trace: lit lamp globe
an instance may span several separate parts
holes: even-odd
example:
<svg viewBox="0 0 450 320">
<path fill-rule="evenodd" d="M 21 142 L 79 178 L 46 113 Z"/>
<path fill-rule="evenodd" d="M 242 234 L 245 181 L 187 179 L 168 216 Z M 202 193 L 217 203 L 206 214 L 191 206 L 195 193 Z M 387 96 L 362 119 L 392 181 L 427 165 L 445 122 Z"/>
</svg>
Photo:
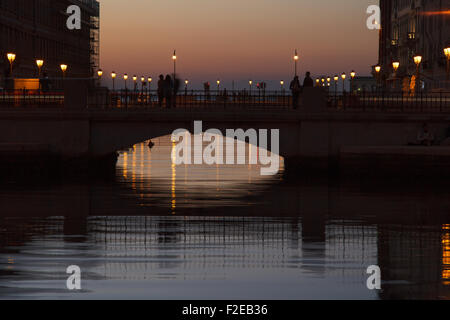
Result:
<svg viewBox="0 0 450 320">
<path fill-rule="evenodd" d="M 338 75 L 335 75 L 334 77 L 334 81 L 337 82 L 338 82 L 339 78 Z"/>
<path fill-rule="evenodd" d="M 44 61 L 42 60 L 36 60 L 36 64 L 38 68 L 42 68 L 42 67 L 44 63 Z"/>
<path fill-rule="evenodd" d="M 98 70 L 97 74 L 100 79 L 103 75 L 103 72 L 100 68 L 100 70 Z"/>
<path fill-rule="evenodd" d="M 448 61 L 449 59 L 450 61 L 450 47 L 444 49 L 444 53 Z"/>
<path fill-rule="evenodd" d="M 398 72 L 397 71 L 400 65 L 400 62 L 396 61 L 392 63 L 393 68 L 394 72 Z"/>
<path fill-rule="evenodd" d="M 344 72 L 341 76 L 342 80 L 345 80 L 346 79 L 346 75 Z"/>
<path fill-rule="evenodd" d="M 414 63 L 417 65 L 415 66 L 419 66 L 422 61 L 422 56 L 418 55 L 417 54 L 414 58 Z"/>
<path fill-rule="evenodd" d="M 16 58 L 16 54 L 12 53 L 8 53 L 7 56 L 7 58 L 11 65 L 15 60 Z"/>
<path fill-rule="evenodd" d="M 66 72 L 68 68 L 69 67 L 65 64 L 61 64 L 60 67 L 63 73 L 63 77 L 65 77 Z"/>
<path fill-rule="evenodd" d="M 374 68 L 377 74 L 378 73 L 381 71 L 381 66 L 377 66 Z"/>
<path fill-rule="evenodd" d="M 43 68 L 44 62 L 42 59 L 37 59 L 39 60 L 36 60 L 36 64 L 38 68 L 39 75 L 40 77 L 42 66 Z"/>
<path fill-rule="evenodd" d="M 351 74 L 350 73 L 352 79 L 354 79 L 356 75 L 356 72 L 354 71 L 352 71 Z"/>
<path fill-rule="evenodd" d="M 8 53 L 7 56 L 7 58 L 10 64 L 10 71 L 12 77 L 13 71 L 13 62 L 15 61 L 16 57 L 17 56 L 13 53 Z"/>
<path fill-rule="evenodd" d="M 128 80 L 128 76 L 126 73 L 123 78 L 124 78 L 125 82 L 126 81 Z"/>
</svg>

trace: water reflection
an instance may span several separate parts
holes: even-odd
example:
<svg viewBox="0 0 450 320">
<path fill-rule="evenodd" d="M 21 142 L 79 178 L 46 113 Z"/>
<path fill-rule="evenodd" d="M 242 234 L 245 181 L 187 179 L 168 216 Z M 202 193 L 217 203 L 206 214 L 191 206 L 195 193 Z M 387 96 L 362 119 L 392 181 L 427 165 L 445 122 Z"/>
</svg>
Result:
<svg viewBox="0 0 450 320">
<path fill-rule="evenodd" d="M 398 185 L 317 180 L 286 180 L 282 175 L 270 178 L 259 176 L 259 167 L 246 165 L 235 168 L 224 166 L 172 166 L 169 160 L 173 144 L 166 138 L 154 141 L 155 147 L 150 151 L 144 143 L 120 155 L 116 183 L 88 182 L 37 186 L 0 186 L 0 298 L 73 298 L 242 299 L 356 298 L 361 299 L 450 299 L 450 225 L 448 187 L 435 185 Z M 66 267 L 73 264 L 79 265 L 83 273 L 83 292 L 75 294 L 65 290 Z M 366 288 L 367 266 L 379 265 L 382 271 L 382 291 L 371 291 Z"/>
</svg>

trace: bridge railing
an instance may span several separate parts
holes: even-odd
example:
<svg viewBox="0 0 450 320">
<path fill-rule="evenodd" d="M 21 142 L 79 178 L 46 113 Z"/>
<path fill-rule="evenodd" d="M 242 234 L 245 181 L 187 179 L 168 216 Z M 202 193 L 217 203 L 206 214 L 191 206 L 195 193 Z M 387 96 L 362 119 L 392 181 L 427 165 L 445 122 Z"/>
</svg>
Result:
<svg viewBox="0 0 450 320">
<path fill-rule="evenodd" d="M 423 92 L 415 93 L 393 92 L 369 92 L 336 94 L 330 93 L 328 96 L 328 107 L 335 110 L 356 111 L 371 111 L 394 112 L 416 113 L 417 112 L 446 113 L 450 113 L 450 92 L 438 91 L 440 92 Z"/>
<path fill-rule="evenodd" d="M 25 90 L 0 90 L 0 107 L 4 108 L 13 107 L 60 107 L 64 106 L 64 91 L 53 91 L 31 90 Z"/>
<path fill-rule="evenodd" d="M 97 93 L 90 96 L 88 104 L 90 108 L 110 108 L 114 109 L 147 108 L 181 108 L 190 109 L 207 108 L 216 109 L 220 108 L 259 109 L 270 109 L 274 108 L 281 109 L 289 109 L 292 105 L 292 98 L 288 92 L 276 91 L 256 91 L 252 92 L 246 91 L 206 91 L 188 90 L 182 91 L 176 95 L 165 96 L 160 94 L 155 90 L 150 91 L 146 90 L 140 91 L 123 90 L 121 91 Z"/>
</svg>

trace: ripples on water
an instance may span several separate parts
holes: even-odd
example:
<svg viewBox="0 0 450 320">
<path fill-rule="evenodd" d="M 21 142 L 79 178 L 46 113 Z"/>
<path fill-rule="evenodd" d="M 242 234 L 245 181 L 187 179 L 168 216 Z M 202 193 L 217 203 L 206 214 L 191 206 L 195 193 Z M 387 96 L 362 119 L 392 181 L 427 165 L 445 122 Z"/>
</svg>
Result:
<svg viewBox="0 0 450 320">
<path fill-rule="evenodd" d="M 0 199 L 0 298 L 68 298 L 241 299 L 356 298 L 360 299 L 417 298 L 450 298 L 450 239 L 449 202 L 446 190 L 421 187 L 402 190 L 396 187 L 334 185 L 331 181 L 284 181 L 283 175 L 267 178 L 259 176 L 259 166 L 172 166 L 168 160 L 172 146 L 167 137 L 155 141 L 155 147 L 150 151 L 144 143 L 121 155 L 115 183 L 65 183 L 35 188 L 2 187 Z M 66 267 L 73 264 L 81 266 L 83 290 L 77 294 L 65 290 Z M 374 263 L 382 267 L 383 290 L 379 292 L 366 289 L 366 268 Z"/>
</svg>

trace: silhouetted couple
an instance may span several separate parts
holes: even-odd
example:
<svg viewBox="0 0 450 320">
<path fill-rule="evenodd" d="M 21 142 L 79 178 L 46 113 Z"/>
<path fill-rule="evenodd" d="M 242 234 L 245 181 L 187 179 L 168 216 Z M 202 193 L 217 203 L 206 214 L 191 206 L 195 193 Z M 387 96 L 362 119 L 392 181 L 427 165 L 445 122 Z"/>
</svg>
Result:
<svg viewBox="0 0 450 320">
<path fill-rule="evenodd" d="M 302 91 L 302 87 L 300 83 L 299 78 L 298 76 L 295 76 L 290 85 L 290 89 L 292 93 L 293 103 L 293 108 L 297 110 L 299 103 L 300 95 Z M 305 80 L 304 78 L 303 88 L 309 87 L 313 87 L 314 84 L 309 72 L 307 72 L 306 75 Z"/>
<path fill-rule="evenodd" d="M 164 79 L 164 75 L 160 75 L 159 77 L 158 86 L 158 98 L 160 107 L 162 107 L 164 99 L 165 99 L 166 103 L 166 108 L 171 108 L 172 106 L 173 94 L 174 88 L 174 84 L 170 75 L 167 75 Z"/>
<path fill-rule="evenodd" d="M 176 107 L 176 98 L 180 85 L 180 81 L 176 78 L 173 80 L 171 76 L 169 75 L 164 76 L 160 74 L 158 84 L 158 98 L 160 107 L 162 107 L 165 98 L 166 104 L 166 108 Z"/>
</svg>

